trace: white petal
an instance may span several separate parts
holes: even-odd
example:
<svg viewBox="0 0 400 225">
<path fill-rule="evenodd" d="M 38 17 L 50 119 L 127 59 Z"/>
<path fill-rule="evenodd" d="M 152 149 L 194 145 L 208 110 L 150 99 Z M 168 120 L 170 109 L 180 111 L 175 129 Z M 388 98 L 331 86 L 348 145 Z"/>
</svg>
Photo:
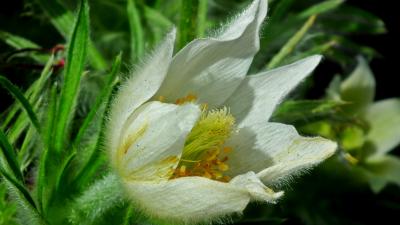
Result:
<svg viewBox="0 0 400 225">
<path fill-rule="evenodd" d="M 400 98 L 393 98 L 379 101 L 373 104 L 367 108 L 365 116 L 370 125 L 370 129 L 368 133 L 367 140 L 371 142 L 376 149 L 376 155 L 382 155 L 388 152 L 398 145 L 400 144 Z"/>
<path fill-rule="evenodd" d="M 282 196 L 283 196 L 283 191 L 277 192 L 275 192 L 271 189 L 265 186 L 260 180 L 254 172 L 251 171 L 244 174 L 239 175 L 233 178 L 230 182 L 232 184 L 240 187 L 244 187 L 249 193 L 251 197 L 251 200 L 255 201 L 259 201 L 272 203 L 276 203 L 277 200 Z"/>
<path fill-rule="evenodd" d="M 366 175 L 369 183 L 374 192 L 377 193 L 381 191 L 385 187 L 387 183 L 392 183 L 396 184 L 400 186 L 400 158 L 390 155 L 381 155 L 373 157 L 367 159 L 365 163 L 365 167 L 362 167 L 363 171 Z"/>
<path fill-rule="evenodd" d="M 291 178 L 291 176 L 297 175 L 314 166 L 320 163 L 324 160 L 331 156 L 335 151 L 337 147 L 336 143 L 320 137 L 310 138 L 301 137 L 293 141 L 289 148 L 279 154 L 278 163 L 258 173 L 257 176 L 266 184 L 276 184 Z"/>
<path fill-rule="evenodd" d="M 279 162 L 279 155 L 286 152 L 294 140 L 300 137 L 294 127 L 278 123 L 273 123 L 257 123 L 247 127 L 241 128 L 238 133 L 233 136 L 226 142 L 226 146 L 232 147 L 233 151 L 229 155 L 229 160 L 228 162 L 230 166 L 229 175 L 232 176 L 250 171 L 258 172 Z"/>
<path fill-rule="evenodd" d="M 358 57 L 358 65 L 348 78 L 343 81 L 340 86 L 340 90 L 341 98 L 346 101 L 350 102 L 351 104 L 347 106 L 346 110 L 348 110 L 353 114 L 357 112 L 363 111 L 368 105 L 372 103 L 375 95 L 375 80 L 374 76 L 369 67 L 367 63 L 364 58 Z"/>
<path fill-rule="evenodd" d="M 250 197 L 246 189 L 226 183 L 215 181 L 201 177 L 182 177 L 184 178 L 173 179 L 166 182 L 155 183 L 153 182 L 125 182 L 128 194 L 146 214 L 152 217 L 165 220 L 172 224 L 179 223 L 191 224 L 201 222 L 209 222 L 227 215 L 234 213 L 238 213 L 242 212 L 250 200 Z"/>
<path fill-rule="evenodd" d="M 114 165 L 122 177 L 133 180 L 137 179 L 144 180 L 168 179 L 178 162 L 186 137 L 196 122 L 200 114 L 200 109 L 195 104 L 186 104 L 181 106 L 157 102 L 149 102 L 137 109 L 128 119 L 122 130 L 120 144 L 118 149 L 112 157 Z"/>
<path fill-rule="evenodd" d="M 231 95 L 224 105 L 228 106 L 237 120 L 239 127 L 243 127 L 249 124 L 258 123 L 264 121 L 268 121 L 275 108 L 286 95 L 301 81 L 309 74 L 311 73 L 321 60 L 321 56 L 316 55 L 306 58 L 289 65 L 255 75 L 247 76 L 232 96 Z"/>
<path fill-rule="evenodd" d="M 107 130 L 106 137 L 106 149 L 114 155 L 118 147 L 121 134 L 121 129 L 129 116 L 131 115 L 134 110 L 153 96 L 159 88 L 166 75 L 172 56 L 175 37 L 175 29 L 169 34 L 168 34 L 166 39 L 152 55 L 144 62 L 142 66 L 137 69 L 123 84 L 114 98 L 111 107 L 106 130 Z"/>
<path fill-rule="evenodd" d="M 232 22 L 222 34 L 215 38 L 196 39 L 179 51 L 172 61 L 171 66 L 166 79 L 156 96 L 164 96 L 169 101 L 173 102 L 177 99 L 185 96 L 189 94 L 195 94 L 201 103 L 206 103 L 211 107 L 219 105 L 225 101 L 233 92 L 238 86 L 246 74 L 254 56 L 259 49 L 259 32 L 260 26 L 267 12 L 267 1 L 261 0 L 255 0 L 247 9 Z"/>
</svg>

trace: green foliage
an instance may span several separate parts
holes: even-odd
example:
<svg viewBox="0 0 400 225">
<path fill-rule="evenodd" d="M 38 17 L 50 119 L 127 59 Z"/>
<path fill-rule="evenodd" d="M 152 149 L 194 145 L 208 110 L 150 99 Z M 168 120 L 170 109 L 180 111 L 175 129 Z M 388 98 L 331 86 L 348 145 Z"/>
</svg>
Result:
<svg viewBox="0 0 400 225">
<path fill-rule="evenodd" d="M 76 22 L 72 34 L 68 48 L 67 61 L 65 71 L 64 80 L 58 105 L 57 116 L 57 121 L 55 129 L 55 143 L 54 147 L 59 153 L 64 146 L 67 130 L 73 115 L 72 111 L 75 106 L 80 82 L 84 68 L 89 35 L 89 10 L 86 2 L 82 1 Z"/>
</svg>

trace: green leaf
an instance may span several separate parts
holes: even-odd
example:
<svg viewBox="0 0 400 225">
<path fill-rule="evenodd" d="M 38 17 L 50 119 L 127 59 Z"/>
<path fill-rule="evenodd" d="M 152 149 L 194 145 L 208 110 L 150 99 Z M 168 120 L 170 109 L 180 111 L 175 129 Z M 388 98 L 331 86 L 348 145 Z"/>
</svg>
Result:
<svg viewBox="0 0 400 225">
<path fill-rule="evenodd" d="M 135 62 L 139 60 L 144 54 L 144 48 L 145 44 L 144 39 L 144 33 L 139 12 L 136 6 L 136 4 L 135 0 L 128 0 L 127 3 L 127 11 L 128 19 L 130 27 L 130 33 L 131 37 L 130 41 L 131 45 L 130 52 L 131 50 L 131 59 Z"/>
<path fill-rule="evenodd" d="M 89 8 L 86 0 L 82 0 L 80 6 L 78 15 L 70 41 L 68 49 L 64 81 L 61 93 L 57 115 L 57 121 L 54 138 L 55 150 L 60 151 L 64 146 L 65 140 L 69 123 L 73 116 L 74 108 L 78 94 L 79 86 L 85 63 L 88 43 L 89 27 Z"/>
<path fill-rule="evenodd" d="M 334 9 L 341 5 L 344 1 L 345 0 L 328 0 L 314 5 L 308 8 L 304 11 L 299 14 L 299 18 L 303 18 L 304 19 L 316 14 L 321 14 Z"/>
<path fill-rule="evenodd" d="M 375 103 L 368 107 L 365 114 L 365 118 L 370 125 L 370 129 L 367 135 L 367 139 L 372 143 L 376 151 L 375 155 L 381 155 L 385 154 L 391 150 L 395 147 L 400 144 L 400 98 L 392 98 L 379 101 Z"/>
<path fill-rule="evenodd" d="M 40 127 L 39 122 L 36 115 L 33 110 L 32 107 L 28 101 L 24 96 L 22 92 L 5 77 L 4 76 L 0 76 L 0 85 L 4 87 L 3 88 L 7 89 L 21 104 L 25 110 L 34 127 L 39 131 L 40 131 Z"/>
<path fill-rule="evenodd" d="M 345 107 L 346 112 L 351 114 L 355 114 L 364 111 L 368 105 L 372 103 L 375 95 L 375 80 L 374 76 L 367 63 L 364 58 L 358 57 L 358 64 L 354 71 L 350 75 L 349 77 L 344 80 L 341 84 L 340 89 L 340 93 L 341 99 L 350 103 L 352 103 Z"/>
<path fill-rule="evenodd" d="M 0 31 L 0 40 L 2 40 L 7 44 L 12 47 L 16 49 L 41 49 L 41 47 L 37 44 L 25 38 L 18 36 L 17 35 L 2 31 Z M 46 58 L 42 56 L 34 54 L 33 54 L 29 56 L 37 61 L 42 63 L 46 62 Z"/>
<path fill-rule="evenodd" d="M 49 159 L 49 153 L 51 146 L 51 141 L 56 121 L 57 100 L 56 95 L 57 94 L 56 89 L 54 85 L 50 92 L 49 103 L 47 110 L 47 114 L 48 116 L 45 122 L 44 131 L 44 141 L 45 147 L 41 154 L 39 162 L 36 184 L 36 192 L 37 200 L 40 212 L 44 213 L 45 209 L 47 209 L 48 201 L 49 197 L 51 194 L 51 188 L 50 177 L 47 177 L 48 172 L 47 171 Z"/>
<path fill-rule="evenodd" d="M 6 162 L 10 168 L 13 174 L 17 179 L 23 183 L 24 181 L 23 176 L 19 168 L 20 168 L 15 152 L 13 148 L 7 139 L 6 135 L 0 129 L 0 146 L 2 150 L 2 159 L 3 157 L 5 158 L 5 162 L 0 161 L 3 164 Z M 3 168 L 7 168 L 6 165 L 1 165 Z"/>
<path fill-rule="evenodd" d="M 272 117 L 272 120 L 275 121 L 288 123 L 292 123 L 301 121 L 305 121 L 309 122 L 315 118 L 319 118 L 322 116 L 326 116 L 337 112 L 338 108 L 345 104 L 345 103 L 337 101 L 327 100 L 299 100 L 295 101 L 289 100 L 281 104 L 275 111 Z"/>
<path fill-rule="evenodd" d="M 37 0 L 42 9 L 47 13 L 51 21 L 54 26 L 59 32 L 61 34 L 67 39 L 70 35 L 74 28 L 71 27 L 72 24 L 76 24 L 74 16 L 71 12 L 66 9 L 57 1 Z M 90 41 L 88 48 L 88 54 L 90 58 L 91 63 L 96 69 L 103 70 L 107 68 L 107 64 L 101 55 L 92 43 Z M 78 12 L 78 18 L 80 15 Z"/>
</svg>

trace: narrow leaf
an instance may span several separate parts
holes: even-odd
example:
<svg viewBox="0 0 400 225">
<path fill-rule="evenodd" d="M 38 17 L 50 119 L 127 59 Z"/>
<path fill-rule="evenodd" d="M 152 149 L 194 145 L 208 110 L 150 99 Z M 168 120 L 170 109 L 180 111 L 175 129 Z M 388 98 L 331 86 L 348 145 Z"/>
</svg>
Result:
<svg viewBox="0 0 400 225">
<path fill-rule="evenodd" d="M 327 0 L 329 1 L 324 1 L 320 3 L 314 5 L 308 8 L 304 11 L 302 12 L 298 15 L 299 17 L 304 19 L 316 14 L 321 14 L 334 9 L 341 5 L 344 1 L 345 0 Z"/>
<path fill-rule="evenodd" d="M 62 87 L 57 116 L 57 125 L 55 131 L 54 144 L 56 150 L 59 151 L 63 148 L 68 126 L 73 114 L 75 104 L 78 93 L 80 81 L 83 71 L 85 63 L 88 42 L 89 28 L 89 9 L 86 0 L 82 0 L 80 6 L 79 12 L 69 44 L 68 51 L 65 73 L 65 77 L 63 87 Z"/>
<path fill-rule="evenodd" d="M 136 6 L 136 4 L 135 0 L 128 0 L 127 3 L 127 9 L 128 19 L 130 27 L 130 33 L 131 37 L 130 41 L 131 45 L 130 52 L 131 50 L 131 60 L 136 61 L 142 57 L 144 53 L 144 33 L 140 18 L 139 12 Z"/>
<path fill-rule="evenodd" d="M 7 163 L 10 168 L 10 169 L 14 175 L 19 181 L 23 182 L 23 177 L 21 171 L 18 169 L 20 168 L 17 159 L 15 152 L 11 145 L 7 139 L 6 135 L 0 129 L 0 146 L 2 150 L 2 154 L 5 158 L 5 162 Z M 3 165 L 1 166 L 7 168 L 5 167 L 7 166 Z"/>
<path fill-rule="evenodd" d="M 21 104 L 27 113 L 32 123 L 39 132 L 40 130 L 40 126 L 37 117 L 32 108 L 32 107 L 28 101 L 24 96 L 22 92 L 5 77 L 4 76 L 0 76 L 0 85 L 4 87 L 3 88 L 7 89 Z"/>
<path fill-rule="evenodd" d="M 75 19 L 73 14 L 62 6 L 58 1 L 37 0 L 42 9 L 47 13 L 51 21 L 54 26 L 59 32 L 62 35 L 67 39 L 71 33 L 72 29 L 71 25 L 74 24 Z M 91 63 L 96 69 L 103 70 L 107 68 L 107 63 L 92 43 L 90 41 L 88 49 L 88 53 Z"/>
</svg>

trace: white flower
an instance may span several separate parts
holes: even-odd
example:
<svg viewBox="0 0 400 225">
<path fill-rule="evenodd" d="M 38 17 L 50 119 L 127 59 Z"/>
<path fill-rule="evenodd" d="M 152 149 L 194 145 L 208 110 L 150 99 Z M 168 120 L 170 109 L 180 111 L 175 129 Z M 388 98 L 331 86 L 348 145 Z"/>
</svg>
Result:
<svg viewBox="0 0 400 225">
<path fill-rule="evenodd" d="M 400 98 L 393 98 L 385 99 L 374 102 L 376 85 L 375 77 L 364 58 L 359 57 L 357 66 L 354 70 L 345 80 L 341 81 L 337 78 L 332 82 L 330 90 L 328 92 L 330 97 L 337 100 L 352 103 L 345 107 L 345 111 L 349 116 L 356 117 L 365 121 L 368 126 L 368 130 L 365 135 L 362 133 L 359 141 L 353 137 L 351 139 L 364 154 L 355 161 L 362 160 L 356 169 L 366 177 L 373 191 L 378 192 L 382 190 L 388 183 L 394 183 L 400 186 L 400 158 L 390 154 L 390 151 L 400 144 Z"/>
<path fill-rule="evenodd" d="M 274 203 L 284 192 L 275 192 L 267 186 L 274 185 L 307 168 L 314 166 L 333 154 L 336 148 L 335 143 L 319 137 L 313 138 L 300 137 L 293 126 L 268 122 L 273 110 L 283 97 L 311 72 L 320 61 L 321 56 L 313 56 L 284 67 L 250 76 L 246 74 L 254 56 L 259 49 L 259 30 L 267 11 L 267 2 L 262 0 L 255 0 L 245 11 L 238 16 L 216 37 L 194 40 L 172 57 L 175 35 L 175 31 L 171 32 L 163 43 L 136 71 L 132 76 L 123 83 L 113 102 L 109 117 L 106 146 L 110 154 L 111 164 L 121 179 L 127 194 L 137 206 L 150 216 L 175 222 L 192 223 L 217 220 L 227 215 L 242 212 L 250 201 L 258 201 Z"/>
</svg>

